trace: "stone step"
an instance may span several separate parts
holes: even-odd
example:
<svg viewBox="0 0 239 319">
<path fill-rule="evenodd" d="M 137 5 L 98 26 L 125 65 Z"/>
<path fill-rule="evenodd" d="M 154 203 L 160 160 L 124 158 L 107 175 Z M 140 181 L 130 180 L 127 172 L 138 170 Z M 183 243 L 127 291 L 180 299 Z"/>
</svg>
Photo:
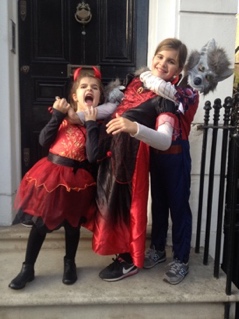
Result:
<svg viewBox="0 0 239 319">
<path fill-rule="evenodd" d="M 66 286 L 62 282 L 64 248 L 64 233 L 60 231 L 49 234 L 43 248 L 40 253 L 35 268 L 36 276 L 34 281 L 28 284 L 23 290 L 17 291 L 8 288 L 8 284 L 19 271 L 24 257 L 28 230 L 20 226 L 18 232 L 16 228 L 6 229 L 0 229 L 0 261 L 1 265 L 0 282 L 1 295 L 0 302 L 0 319 L 7 319 L 103 319 L 116 319 L 120 318 L 137 319 L 224 319 L 224 303 L 231 303 L 231 319 L 234 319 L 233 312 L 235 302 L 239 301 L 238 291 L 234 286 L 232 296 L 225 295 L 226 278 L 222 271 L 218 280 L 213 277 L 213 261 L 210 257 L 208 266 L 202 264 L 203 254 L 195 254 L 192 249 L 190 263 L 190 271 L 184 281 L 175 286 L 169 285 L 162 280 L 166 264 L 172 260 L 171 247 L 167 249 L 168 262 L 160 264 L 149 270 L 143 269 L 136 275 L 117 282 L 106 282 L 100 279 L 98 275 L 99 271 L 111 262 L 113 256 L 98 256 L 91 249 L 91 235 L 87 232 L 82 234 L 83 238 L 80 242 L 76 260 L 78 276 L 78 280 L 73 286 Z"/>
<path fill-rule="evenodd" d="M 7 250 L 20 250 L 25 249 L 30 230 L 30 227 L 26 227 L 20 224 L 9 227 L 0 227 L 0 251 Z M 64 229 L 62 228 L 58 230 L 48 234 L 44 243 L 44 248 L 49 249 L 54 249 L 61 248 L 65 247 L 65 238 Z M 81 232 L 81 239 L 80 241 L 83 246 L 88 243 L 92 236 L 91 232 L 82 227 Z"/>
</svg>

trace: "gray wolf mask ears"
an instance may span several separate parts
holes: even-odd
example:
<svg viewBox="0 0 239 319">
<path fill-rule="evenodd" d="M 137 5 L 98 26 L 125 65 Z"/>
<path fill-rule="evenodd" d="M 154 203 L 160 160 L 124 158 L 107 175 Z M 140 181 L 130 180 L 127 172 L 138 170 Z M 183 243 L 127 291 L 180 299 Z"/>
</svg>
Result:
<svg viewBox="0 0 239 319">
<path fill-rule="evenodd" d="M 209 93 L 210 91 L 214 91 L 218 83 L 219 82 L 224 80 L 232 75 L 235 69 L 229 68 L 230 64 L 231 64 L 224 49 L 218 46 L 213 38 L 207 44 L 203 46 L 200 52 L 196 51 L 192 51 L 188 58 L 187 62 L 185 66 L 185 76 L 187 76 L 187 81 L 190 86 L 197 90 L 205 95 Z"/>
<path fill-rule="evenodd" d="M 120 84 L 120 80 L 118 78 L 110 82 L 105 88 L 104 92 L 105 98 L 105 102 L 107 102 L 119 104 L 124 97 L 124 93 L 122 91 L 126 88 Z"/>
</svg>

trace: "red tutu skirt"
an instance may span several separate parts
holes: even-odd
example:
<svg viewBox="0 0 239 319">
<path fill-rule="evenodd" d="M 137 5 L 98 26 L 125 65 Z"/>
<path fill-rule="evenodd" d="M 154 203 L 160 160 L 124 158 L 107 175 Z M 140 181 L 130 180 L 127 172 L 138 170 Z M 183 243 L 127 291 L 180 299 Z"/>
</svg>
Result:
<svg viewBox="0 0 239 319">
<path fill-rule="evenodd" d="M 22 222 L 27 217 L 29 221 L 29 215 L 33 217 L 33 221 L 41 221 L 42 225 L 46 226 L 49 231 L 60 228 L 66 220 L 72 227 L 79 227 L 81 224 L 90 230 L 93 230 L 96 207 L 95 197 L 96 193 L 96 184 L 94 179 L 90 173 L 86 170 L 81 168 L 75 171 L 71 167 L 55 164 L 50 161 L 45 157 L 39 161 L 26 173 L 21 182 L 15 198 L 14 208 L 17 212 L 15 220 Z"/>
</svg>

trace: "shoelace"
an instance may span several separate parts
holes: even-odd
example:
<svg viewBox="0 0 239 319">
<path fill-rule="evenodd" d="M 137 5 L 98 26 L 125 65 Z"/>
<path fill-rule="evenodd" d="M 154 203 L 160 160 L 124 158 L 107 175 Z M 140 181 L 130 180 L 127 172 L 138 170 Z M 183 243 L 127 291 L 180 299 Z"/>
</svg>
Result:
<svg viewBox="0 0 239 319">
<path fill-rule="evenodd" d="M 184 271 L 183 265 L 180 261 L 176 260 L 175 260 L 169 264 L 170 268 L 169 271 L 175 274 L 178 273 L 183 273 Z"/>
<path fill-rule="evenodd" d="M 119 258 L 118 256 L 116 260 L 120 263 L 125 262 L 125 260 L 123 260 L 120 256 Z"/>
<path fill-rule="evenodd" d="M 176 261 L 171 265 L 170 270 L 170 272 L 175 273 L 176 273 L 180 270 L 181 266 L 180 262 L 176 262 Z"/>
<path fill-rule="evenodd" d="M 122 263 L 124 260 L 116 255 L 116 258 L 112 258 L 113 262 L 108 266 L 108 269 L 113 270 L 114 270 L 114 269 L 119 267 L 120 263 Z"/>
<path fill-rule="evenodd" d="M 145 256 L 145 257 L 149 258 L 154 256 L 155 254 L 155 249 L 154 248 L 150 248 L 146 251 Z"/>
</svg>

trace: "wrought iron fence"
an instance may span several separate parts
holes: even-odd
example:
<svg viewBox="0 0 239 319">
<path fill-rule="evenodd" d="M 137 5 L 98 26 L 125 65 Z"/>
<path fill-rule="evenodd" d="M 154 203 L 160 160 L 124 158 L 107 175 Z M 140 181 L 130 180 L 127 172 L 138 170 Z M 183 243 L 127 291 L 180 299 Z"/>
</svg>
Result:
<svg viewBox="0 0 239 319">
<path fill-rule="evenodd" d="M 226 282 L 225 293 L 230 296 L 232 292 L 232 282 L 239 288 L 239 242 L 239 205 L 239 185 L 238 183 L 239 177 L 239 92 L 232 97 L 225 98 L 224 103 L 219 99 L 215 100 L 212 107 L 211 102 L 207 101 L 204 107 L 205 112 L 204 119 L 204 123 L 201 128 L 203 132 L 199 190 L 198 213 L 195 252 L 199 254 L 200 248 L 200 240 L 202 224 L 202 214 L 204 198 L 204 185 L 206 169 L 206 163 L 209 163 L 207 201 L 204 250 L 203 263 L 207 266 L 209 254 L 209 248 L 212 213 L 212 205 L 214 196 L 213 192 L 215 175 L 215 166 L 216 152 L 220 142 L 221 144 L 220 171 L 219 178 L 219 186 L 218 201 L 216 234 L 214 266 L 214 277 L 219 278 L 219 274 L 220 266 L 226 274 Z M 211 151 L 207 156 L 208 140 L 208 133 L 212 130 Z M 225 319 L 229 319 L 230 311 L 230 303 L 225 303 Z M 221 257 L 222 234 L 222 230 L 224 230 L 224 244 L 223 255 Z M 224 108 L 223 117 L 223 123 L 219 124 L 221 108 Z M 236 308 L 235 319 L 239 319 L 239 305 L 236 303 Z M 222 139 L 218 141 L 218 131 L 222 129 Z M 210 125 L 210 114 L 213 109 L 213 121 Z M 223 261 L 221 266 L 220 263 L 222 257 Z M 238 252 L 235 254 L 235 247 Z"/>
</svg>

